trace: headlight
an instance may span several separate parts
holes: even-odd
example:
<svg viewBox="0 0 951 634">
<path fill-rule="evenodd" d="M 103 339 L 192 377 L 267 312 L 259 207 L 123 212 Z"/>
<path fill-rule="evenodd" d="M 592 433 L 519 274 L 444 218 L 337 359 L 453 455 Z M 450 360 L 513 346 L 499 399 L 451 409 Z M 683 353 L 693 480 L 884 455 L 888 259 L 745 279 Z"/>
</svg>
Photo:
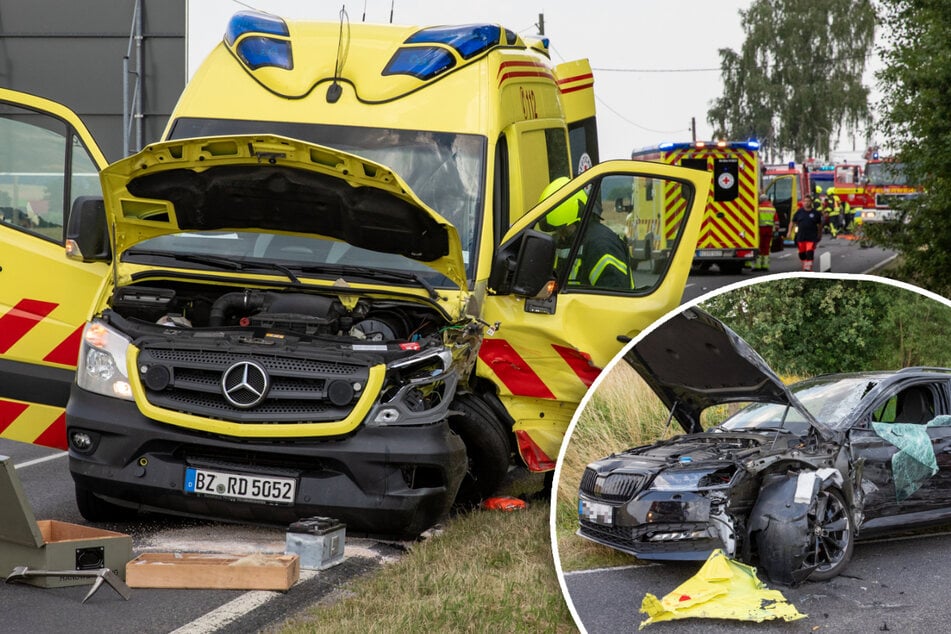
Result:
<svg viewBox="0 0 951 634">
<path fill-rule="evenodd" d="M 79 365 L 77 372 L 77 385 L 86 390 L 107 396 L 127 400 L 134 400 L 126 371 L 126 358 L 130 340 L 101 321 L 94 321 L 87 324 L 84 330 Z"/>
<path fill-rule="evenodd" d="M 381 394 L 381 402 L 366 423 L 369 426 L 411 425 L 430 424 L 442 420 L 454 393 L 458 378 L 450 351 L 443 348 L 426 352 L 388 364 L 386 384 Z"/>
<path fill-rule="evenodd" d="M 655 477 L 651 485 L 651 490 L 674 491 L 694 491 L 702 489 L 723 488 L 728 486 L 732 477 L 731 471 L 726 469 L 680 470 L 665 470 Z"/>
</svg>

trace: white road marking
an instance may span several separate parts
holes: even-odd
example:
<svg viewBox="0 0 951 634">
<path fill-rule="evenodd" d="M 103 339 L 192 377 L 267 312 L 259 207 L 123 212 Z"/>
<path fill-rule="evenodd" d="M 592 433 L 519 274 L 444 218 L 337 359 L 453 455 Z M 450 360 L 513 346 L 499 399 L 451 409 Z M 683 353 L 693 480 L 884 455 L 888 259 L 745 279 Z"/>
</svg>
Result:
<svg viewBox="0 0 951 634">
<path fill-rule="evenodd" d="M 31 460 L 18 464 L 13 465 L 15 469 L 18 469 L 46 462 L 59 458 L 68 456 L 68 452 L 62 452 L 58 453 Z"/>
<path fill-rule="evenodd" d="M 273 599 L 282 596 L 282 592 L 270 591 L 250 591 L 189 623 L 175 630 L 170 634 L 200 634 L 211 633 L 239 619 Z M 300 582 L 309 580 L 315 577 L 319 571 L 307 569 L 300 572 Z"/>
</svg>

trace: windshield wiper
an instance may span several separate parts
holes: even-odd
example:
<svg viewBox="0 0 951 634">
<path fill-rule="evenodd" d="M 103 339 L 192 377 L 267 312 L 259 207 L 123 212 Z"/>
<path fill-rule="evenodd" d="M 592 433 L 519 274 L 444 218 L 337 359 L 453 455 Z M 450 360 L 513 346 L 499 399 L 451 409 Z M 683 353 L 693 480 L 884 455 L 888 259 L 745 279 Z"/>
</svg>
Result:
<svg viewBox="0 0 951 634">
<path fill-rule="evenodd" d="M 426 290 L 432 300 L 440 300 L 440 295 L 432 284 L 419 274 L 385 269 L 375 269 L 362 266 L 321 264 L 301 266 L 298 270 L 305 273 L 326 273 L 344 276 L 348 275 L 370 279 L 403 282 L 414 282 Z"/>
<path fill-rule="evenodd" d="M 300 280 L 291 269 L 283 265 L 268 261 L 256 261 L 250 262 L 222 256 L 202 254 L 185 254 L 160 251 L 135 249 L 128 251 L 129 254 L 138 255 L 169 257 L 181 261 L 203 264 L 236 271 L 246 271 L 256 269 L 266 269 L 279 271 L 285 275 L 296 285 L 301 285 Z"/>
</svg>

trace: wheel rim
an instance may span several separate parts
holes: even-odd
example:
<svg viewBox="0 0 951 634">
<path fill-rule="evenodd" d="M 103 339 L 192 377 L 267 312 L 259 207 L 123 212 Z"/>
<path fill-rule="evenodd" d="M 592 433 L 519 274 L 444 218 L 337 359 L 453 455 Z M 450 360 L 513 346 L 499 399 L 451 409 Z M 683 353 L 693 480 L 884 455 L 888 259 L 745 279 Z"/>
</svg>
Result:
<svg viewBox="0 0 951 634">
<path fill-rule="evenodd" d="M 836 566 L 846 557 L 851 538 L 851 521 L 846 506 L 839 497 L 827 491 L 821 491 L 818 496 L 814 510 L 810 512 L 810 543 L 807 557 L 803 566 L 820 571 L 826 571 Z"/>
</svg>

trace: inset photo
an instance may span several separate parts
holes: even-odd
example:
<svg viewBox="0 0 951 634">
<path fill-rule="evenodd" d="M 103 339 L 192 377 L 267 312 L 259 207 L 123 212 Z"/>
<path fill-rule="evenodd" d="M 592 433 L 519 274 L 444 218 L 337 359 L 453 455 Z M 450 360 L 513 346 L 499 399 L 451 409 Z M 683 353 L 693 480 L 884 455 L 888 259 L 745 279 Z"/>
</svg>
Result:
<svg viewBox="0 0 951 634">
<path fill-rule="evenodd" d="M 880 631 L 943 626 L 949 615 L 942 593 L 951 560 L 951 360 L 951 302 L 911 286 L 865 276 L 838 277 L 813 273 L 768 278 L 705 298 L 667 317 L 626 347 L 592 387 L 570 427 L 556 475 L 551 524 L 555 562 L 563 592 L 579 628 L 590 633 L 644 629 L 668 632 L 730 632 L 761 628 L 755 623 L 776 620 L 784 631 Z"/>
</svg>

